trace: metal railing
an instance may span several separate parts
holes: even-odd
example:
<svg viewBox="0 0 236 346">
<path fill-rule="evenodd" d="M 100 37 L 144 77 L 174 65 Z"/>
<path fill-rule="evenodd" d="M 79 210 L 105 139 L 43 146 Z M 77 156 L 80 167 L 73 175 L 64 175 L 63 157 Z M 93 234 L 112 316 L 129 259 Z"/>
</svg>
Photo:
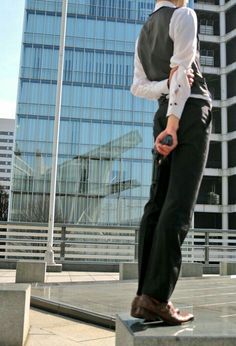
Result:
<svg viewBox="0 0 236 346">
<path fill-rule="evenodd" d="M 55 225 L 54 232 L 54 242 L 55 260 L 62 263 L 66 262 L 81 263 L 110 263 L 131 262 L 137 260 L 138 230 L 134 227 L 114 227 L 70 225 Z M 22 223 L 0 222 L 0 261 L 26 259 L 42 260 L 45 254 L 47 241 L 47 234 L 48 228 L 47 224 L 31 223 Z M 215 264 L 224 261 L 236 262 L 236 230 L 202 229 L 189 230 L 189 232 L 182 247 L 183 262 L 200 262 L 207 265 L 212 263 Z"/>
<path fill-rule="evenodd" d="M 134 228 L 124 227 L 100 227 L 69 225 L 55 225 L 54 232 L 54 243 L 55 259 L 59 262 L 70 261 L 86 263 L 90 262 L 101 263 L 117 263 L 127 261 L 133 261 L 135 257 L 136 242 L 135 234 L 137 233 Z M 27 223 L 9 223 L 0 223 L 0 258 L 9 260 L 28 259 L 42 260 L 44 258 L 47 241 L 47 234 L 48 228 L 47 224 Z"/>
<path fill-rule="evenodd" d="M 209 35 L 214 35 L 214 26 L 212 25 L 206 25 L 200 24 L 200 34 Z"/>
<path fill-rule="evenodd" d="M 200 61 L 201 65 L 214 67 L 214 57 L 212 56 L 205 56 L 201 55 L 200 57 Z"/>
</svg>

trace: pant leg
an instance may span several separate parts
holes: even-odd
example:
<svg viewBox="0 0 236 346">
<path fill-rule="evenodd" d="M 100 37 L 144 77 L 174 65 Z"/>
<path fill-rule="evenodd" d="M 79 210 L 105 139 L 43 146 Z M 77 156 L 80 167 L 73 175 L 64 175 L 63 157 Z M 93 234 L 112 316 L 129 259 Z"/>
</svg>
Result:
<svg viewBox="0 0 236 346">
<path fill-rule="evenodd" d="M 208 153 L 211 113 L 208 104 L 203 100 L 193 99 L 189 99 L 186 104 L 184 111 L 181 118 L 178 134 L 178 145 L 172 153 L 169 182 L 166 197 L 160 214 L 159 219 L 154 231 L 152 245 L 146 270 L 142 289 L 142 293 L 147 294 L 161 301 L 168 301 L 175 287 L 178 278 L 182 260 L 181 251 L 181 246 L 188 232 L 202 177 Z"/>
<path fill-rule="evenodd" d="M 149 258 L 150 252 L 152 245 L 154 233 L 165 198 L 168 186 L 170 170 L 171 154 L 160 167 L 154 159 L 153 164 L 153 169 L 152 180 L 150 190 L 150 197 L 147 203 L 144 208 L 144 213 L 142 217 L 139 230 L 138 251 L 138 257 L 139 279 L 137 294 L 139 295 L 142 294 L 142 290 L 143 282 L 145 275 Z M 165 129 L 166 125 L 163 121 L 166 116 L 166 107 L 161 105 L 159 109 L 154 118 L 153 136 L 155 140 L 159 133 Z"/>
<path fill-rule="evenodd" d="M 162 165 L 157 167 L 156 172 L 156 179 L 152 182 L 150 192 L 150 198 L 147 204 L 145 205 L 143 217 L 142 217 L 139 230 L 138 251 L 139 282 L 137 294 L 140 295 L 142 291 L 143 282 L 147 268 L 150 253 L 153 241 L 154 232 L 159 219 L 162 207 L 164 203 L 165 198 L 168 186 L 170 167 L 169 160 Z M 158 164 L 155 161 L 153 164 L 154 165 Z"/>
</svg>

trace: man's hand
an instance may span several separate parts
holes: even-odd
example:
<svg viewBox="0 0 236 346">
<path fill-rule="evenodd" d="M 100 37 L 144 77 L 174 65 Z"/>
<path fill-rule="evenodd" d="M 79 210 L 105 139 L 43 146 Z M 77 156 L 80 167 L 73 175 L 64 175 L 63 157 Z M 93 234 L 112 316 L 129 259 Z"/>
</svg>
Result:
<svg viewBox="0 0 236 346">
<path fill-rule="evenodd" d="M 161 155 L 166 156 L 173 150 L 174 150 L 178 143 L 177 138 L 177 132 L 179 125 L 179 119 L 174 115 L 170 115 L 168 118 L 167 126 L 165 130 L 160 133 L 156 139 L 155 144 L 157 150 Z M 173 143 L 172 146 L 165 145 L 161 144 L 161 142 L 166 136 L 167 135 L 171 135 L 173 139 Z"/>
<path fill-rule="evenodd" d="M 194 82 L 194 71 L 191 69 L 189 69 L 187 73 L 187 76 L 190 86 L 192 86 Z"/>
</svg>

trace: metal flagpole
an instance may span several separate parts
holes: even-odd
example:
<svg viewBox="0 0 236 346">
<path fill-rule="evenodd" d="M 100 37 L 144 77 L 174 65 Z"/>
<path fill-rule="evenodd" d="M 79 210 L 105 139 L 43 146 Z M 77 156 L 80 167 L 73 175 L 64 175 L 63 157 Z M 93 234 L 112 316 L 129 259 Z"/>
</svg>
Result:
<svg viewBox="0 0 236 346">
<path fill-rule="evenodd" d="M 61 22 L 60 41 L 59 52 L 58 69 L 57 82 L 56 103 L 55 107 L 54 130 L 53 140 L 52 161 L 51 179 L 50 190 L 49 218 L 48 229 L 48 235 L 47 248 L 45 254 L 45 261 L 50 265 L 55 264 L 54 258 L 53 243 L 54 221 L 55 208 L 56 190 L 57 169 L 58 153 L 59 136 L 60 120 L 61 106 L 62 92 L 63 72 L 64 60 L 65 42 L 66 32 L 67 14 L 68 0 L 62 0 L 62 9 Z"/>
</svg>

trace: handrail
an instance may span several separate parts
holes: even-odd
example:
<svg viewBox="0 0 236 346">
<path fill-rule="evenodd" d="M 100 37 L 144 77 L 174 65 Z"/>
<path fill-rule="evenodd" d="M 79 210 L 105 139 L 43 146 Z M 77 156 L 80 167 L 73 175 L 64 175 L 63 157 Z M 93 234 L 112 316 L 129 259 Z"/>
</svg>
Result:
<svg viewBox="0 0 236 346">
<path fill-rule="evenodd" d="M 136 226 L 126 226 L 118 225 L 120 226 L 110 225 L 104 225 L 84 224 L 86 225 L 80 224 L 59 224 L 55 223 L 55 228 L 61 230 L 62 227 L 66 227 L 66 229 L 72 228 L 86 228 L 107 229 L 117 229 L 134 230 L 138 227 Z M 13 228 L 17 229 L 19 227 L 26 227 L 26 229 L 32 229 L 31 227 L 35 228 L 36 227 L 42 229 L 48 229 L 48 224 L 46 223 L 40 223 L 34 222 L 30 223 L 26 222 L 21 222 L 1 221 L 0 224 L 0 228 L 9 228 Z"/>
<path fill-rule="evenodd" d="M 68 223 L 68 224 L 55 223 L 55 228 L 62 229 L 62 227 L 66 227 L 66 229 L 73 228 L 84 228 L 105 229 L 114 229 L 135 230 L 139 227 L 136 225 L 131 226 L 115 225 L 105 225 L 83 224 L 72 224 Z M 30 222 L 22 222 L 4 221 L 0 221 L 0 228 L 6 228 L 6 226 L 17 229 L 17 227 L 22 226 L 27 227 L 25 228 L 31 229 L 31 227 L 37 227 L 44 228 L 46 229 L 48 224 L 46 223 Z M 194 228 L 190 228 L 189 232 L 206 233 L 236 233 L 236 229 L 214 229 L 210 228 L 208 229 Z"/>
<path fill-rule="evenodd" d="M 84 254 L 81 258 L 88 253 L 88 259 L 91 254 L 96 261 L 96 254 L 99 254 L 99 260 L 104 255 L 105 261 L 110 258 L 116 258 L 120 256 L 126 256 L 130 261 L 131 251 L 133 247 L 133 260 L 137 261 L 138 249 L 138 231 L 136 226 L 116 226 L 100 225 L 56 224 L 54 241 L 55 249 L 61 261 L 65 261 L 78 251 L 78 256 L 74 258 L 79 258 L 79 254 Z M 221 257 L 229 257 L 232 261 L 232 256 L 236 259 L 236 252 L 234 257 L 232 251 L 236 251 L 236 230 L 220 229 L 190 229 L 188 236 L 182 247 L 184 255 L 187 253 L 187 261 L 190 255 L 192 261 L 199 260 L 207 264 L 212 261 L 217 262 L 217 254 Z M 0 222 L 0 256 L 3 257 L 6 252 L 6 258 L 10 257 L 11 251 L 17 258 L 17 253 L 21 256 L 32 254 L 32 257 L 42 257 L 42 248 L 47 244 L 47 224 L 43 223 L 5 222 Z M 21 233 L 24 229 L 23 235 L 20 239 Z M 117 236 L 121 238 L 119 242 Z M 216 245 L 214 242 L 220 242 Z M 91 238 L 94 234 L 94 239 Z M 127 239 L 122 238 L 127 236 Z M 220 238 L 213 238 L 221 236 Z M 233 239 L 229 238 L 233 236 Z"/>
</svg>

